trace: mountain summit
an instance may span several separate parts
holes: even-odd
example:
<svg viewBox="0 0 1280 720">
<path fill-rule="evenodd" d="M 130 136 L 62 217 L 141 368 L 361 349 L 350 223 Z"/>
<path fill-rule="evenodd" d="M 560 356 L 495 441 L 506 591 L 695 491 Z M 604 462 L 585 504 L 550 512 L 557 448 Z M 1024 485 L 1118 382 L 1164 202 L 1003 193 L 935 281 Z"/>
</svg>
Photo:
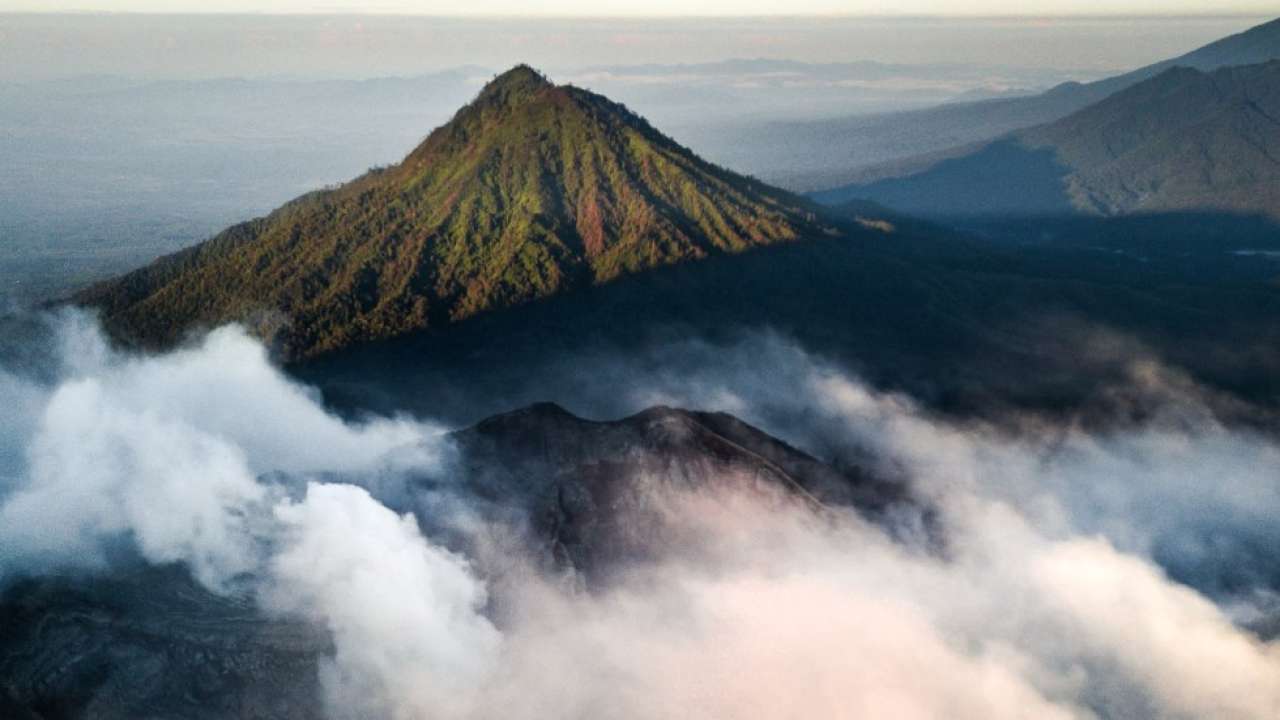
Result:
<svg viewBox="0 0 1280 720">
<path fill-rule="evenodd" d="M 556 85 L 523 64 L 491 80 L 475 98 L 396 166 L 375 170 L 339 188 L 302 196 L 266 216 L 232 227 L 208 241 L 82 293 L 76 301 L 99 307 L 109 328 L 123 336 L 152 347 L 173 343 L 191 328 L 239 320 L 274 338 L 286 358 L 307 358 L 359 341 L 396 336 L 648 269 L 833 232 L 820 223 L 805 200 L 706 163 L 620 104 L 579 88 Z"/>
</svg>

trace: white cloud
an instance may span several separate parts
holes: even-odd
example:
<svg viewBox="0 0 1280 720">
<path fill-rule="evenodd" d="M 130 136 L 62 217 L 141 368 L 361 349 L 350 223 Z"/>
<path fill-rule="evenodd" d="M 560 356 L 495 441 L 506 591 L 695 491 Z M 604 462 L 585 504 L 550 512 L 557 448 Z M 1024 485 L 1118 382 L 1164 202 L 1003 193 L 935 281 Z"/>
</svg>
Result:
<svg viewBox="0 0 1280 720">
<path fill-rule="evenodd" d="M 370 718 L 462 717 L 474 701 L 476 691 L 494 664 L 499 642 L 498 632 L 479 612 L 486 599 L 484 587 L 475 579 L 466 561 L 425 541 L 412 515 L 398 516 L 357 486 L 312 484 L 302 502 L 280 504 L 274 513 L 284 526 L 281 550 L 270 561 L 268 585 L 262 601 L 269 610 L 305 616 L 328 628 L 334 636 L 336 655 L 324 663 L 321 672 L 331 709 L 337 717 Z"/>
<path fill-rule="evenodd" d="M 27 477 L 10 482 L 11 492 L 0 507 L 0 573 L 36 566 L 100 566 L 104 540 L 131 536 L 144 557 L 154 562 L 187 561 L 203 582 L 218 588 L 255 566 L 253 517 L 271 493 L 256 479 L 264 473 L 373 472 L 390 462 L 425 463 L 433 459 L 435 429 L 411 422 L 380 420 L 354 426 L 327 414 L 312 392 L 289 381 L 269 363 L 262 348 L 235 327 L 214 331 L 197 346 L 159 357 L 118 356 L 109 350 L 90 321 L 73 314 L 60 327 L 63 378 L 46 389 L 10 378 L 3 388 L 15 398 L 3 404 L 30 415 L 8 426 L 4 444 L 25 449 L 25 458 L 17 462 Z"/>
<path fill-rule="evenodd" d="M 791 419 L 793 437 L 855 444 L 914 481 L 939 510 L 945 550 L 905 545 L 852 513 L 727 491 L 730 481 L 652 499 L 669 512 L 646 536 L 655 538 L 654 558 L 589 587 L 542 573 L 532 550 L 468 511 L 464 527 L 478 537 L 472 558 L 448 551 L 423 534 L 417 518 L 384 507 L 385 475 L 435 466 L 438 429 L 407 420 L 342 421 L 270 365 L 260 347 L 234 329 L 219 330 L 191 348 L 155 357 L 119 356 L 105 347 L 91 325 L 73 322 L 65 328 L 62 379 L 45 386 L 0 375 L 1 404 L 12 417 L 0 445 L 26 451 L 0 507 L 0 559 L 8 572 L 104 563 L 104 545 L 129 541 L 150 562 L 186 562 L 209 587 L 249 589 L 268 612 L 305 618 L 330 631 L 335 651 L 319 669 L 332 715 L 338 718 L 467 718 L 612 717 L 637 720 L 692 715 L 733 719 L 875 715 L 899 718 L 1272 718 L 1280 715 L 1280 647 L 1239 628 L 1212 598 L 1169 577 L 1156 562 L 1167 538 L 1210 527 L 1215 537 L 1266 538 L 1278 507 L 1270 476 L 1278 451 L 1270 439 L 1218 426 L 1185 387 L 1169 399 L 1186 406 L 1176 422 L 1094 433 L 1069 425 L 1002 428 L 938 419 L 905 397 L 881 394 L 782 342 L 748 345 L 688 372 L 633 376 L 637 396 L 730 406 L 747 415 Z M 1214 550 L 1191 559 L 1204 569 L 1241 555 Z"/>
</svg>

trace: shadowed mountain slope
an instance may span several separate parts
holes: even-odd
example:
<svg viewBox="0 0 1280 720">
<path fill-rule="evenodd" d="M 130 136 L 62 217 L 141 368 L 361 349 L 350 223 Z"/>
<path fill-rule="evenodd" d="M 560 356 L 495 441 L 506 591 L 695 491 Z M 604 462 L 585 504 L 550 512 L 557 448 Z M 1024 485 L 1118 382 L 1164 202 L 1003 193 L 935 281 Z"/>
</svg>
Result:
<svg viewBox="0 0 1280 720">
<path fill-rule="evenodd" d="M 1122 91 L 1055 123 L 1027 130 L 939 162 L 916 174 L 818 194 L 819 201 L 838 202 L 854 197 L 879 202 L 900 211 L 935 217 L 1066 214 L 1075 211 L 1107 215 L 1159 211 L 1216 211 L 1280 215 L 1280 60 L 1262 64 L 1221 69 L 1208 73 L 1179 66 Z"/>
<path fill-rule="evenodd" d="M 308 357 L 358 342 L 446 324 L 492 309 L 506 307 L 664 265 L 835 232 L 819 222 L 806 201 L 705 163 L 620 105 L 581 89 L 556 85 L 522 65 L 496 78 L 448 123 L 435 131 L 399 165 L 374 171 L 343 186 L 301 197 L 263 218 L 234 226 L 207 242 L 82 293 L 76 301 L 100 307 L 110 329 L 150 347 L 171 344 L 192 328 L 240 320 L 275 338 L 285 358 Z"/>
<path fill-rule="evenodd" d="M 1173 69 L 1049 126 L 1026 131 L 1022 138 L 1032 147 L 1052 150 L 1063 164 L 1073 170 L 1068 177 L 1068 192 L 1075 207 L 1105 214 L 1139 211 L 1214 210 L 1267 213 L 1280 217 L 1280 59 L 1263 64 L 1228 68 L 1208 73 L 1186 68 Z"/>
<path fill-rule="evenodd" d="M 916 228 L 889 216 L 896 229 L 869 237 L 784 244 L 701 263 L 683 263 L 484 316 L 451 327 L 358 346 L 289 368 L 292 373 L 323 389 L 326 399 L 343 409 L 426 413 L 462 424 L 549 396 L 592 415 L 618 415 L 635 409 L 635 394 L 656 378 L 723 372 L 727 388 L 740 381 L 734 370 L 745 363 L 767 377 L 787 378 L 797 357 L 770 352 L 752 339 L 773 335 L 852 370 L 877 386 L 904 390 L 936 409 L 1001 416 L 1010 405 L 1035 410 L 1079 412 L 1091 399 L 1105 399 L 1109 386 L 1125 386 L 1132 363 L 1145 355 L 1157 358 L 1212 386 L 1268 407 L 1280 397 L 1280 360 L 1272 349 L 1280 333 L 1276 264 L 1264 257 L 1233 254 L 1234 248 L 1265 247 L 1264 238 L 1224 237 L 1189 254 L 1115 237 L 1114 247 L 1040 245 L 1007 247 L 954 234 L 916 234 Z M 1190 218 L 1169 215 L 1164 226 L 1188 227 Z M 1275 239 L 1275 223 L 1262 223 L 1255 230 Z"/>
</svg>

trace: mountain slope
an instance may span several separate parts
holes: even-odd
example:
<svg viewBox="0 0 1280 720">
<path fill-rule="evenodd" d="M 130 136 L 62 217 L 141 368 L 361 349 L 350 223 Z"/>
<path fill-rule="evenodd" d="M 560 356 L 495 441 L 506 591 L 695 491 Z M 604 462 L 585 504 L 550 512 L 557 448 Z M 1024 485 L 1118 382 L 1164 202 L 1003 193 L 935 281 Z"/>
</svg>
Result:
<svg viewBox="0 0 1280 720">
<path fill-rule="evenodd" d="M 286 358 L 308 357 L 358 342 L 446 324 L 492 309 L 506 307 L 655 267 L 833 232 L 818 222 L 808 202 L 705 163 L 620 105 L 581 89 L 553 85 L 524 65 L 497 77 L 448 123 L 435 131 L 399 165 L 374 171 L 339 188 L 303 196 L 267 216 L 231 228 L 207 242 L 81 294 L 77 301 L 99 307 L 110 329 L 151 347 L 172 343 L 193 327 L 241 320 L 274 337 Z"/>
<path fill-rule="evenodd" d="M 327 401 L 352 412 L 419 413 L 461 424 L 548 396 L 601 416 L 625 413 L 636 394 L 685 376 L 716 379 L 706 391 L 724 388 L 773 387 L 806 366 L 805 360 L 779 348 L 796 348 L 849 369 L 874 385 L 907 392 L 940 411 L 1000 418 L 1012 406 L 1036 413 L 1087 412 L 1093 402 L 1111 403 L 1108 386 L 1123 387 L 1137 357 L 1152 357 L 1243 403 L 1273 406 L 1280 399 L 1279 288 L 1274 261 L 1233 252 L 1241 248 L 1276 247 L 1275 224 L 1255 229 L 1265 237 L 1238 236 L 1232 227 L 1214 242 L 1186 216 L 1168 216 L 1165 228 L 1193 230 L 1195 237 L 1179 245 L 1165 232 L 1138 247 L 1119 237 L 1115 248 L 1097 249 L 1097 232 L 1082 246 L 1005 246 L 972 240 L 961 234 L 916 234 L 911 222 L 871 236 L 783 244 L 705 262 L 682 263 L 440 329 L 358 346 L 289 368 L 294 375 L 321 389 Z M 1125 337 L 1121 351 L 1099 336 Z M 775 426 L 803 420 L 783 417 Z"/>
<path fill-rule="evenodd" d="M 956 149 L 988 141 L 1011 132 L 1055 121 L 1176 66 L 1208 71 L 1230 66 L 1263 63 L 1280 57 L 1280 18 L 1222 39 L 1188 53 L 1120 75 L 1088 83 L 1066 83 L 1034 96 L 954 104 L 905 112 L 814 121 L 778 123 L 746 128 L 713 141 L 726 146 L 714 156 L 739 167 L 755 170 L 766 179 L 797 191 L 821 191 L 853 183 L 862 184 L 918 172 L 921 158 L 932 162 L 957 155 Z M 753 149 L 750 154 L 734 150 L 735 145 Z"/>
<path fill-rule="evenodd" d="M 1280 60 L 1264 64 L 1227 68 L 1208 73 L 1178 67 L 1052 125 L 1024 132 L 1021 137 L 1032 147 L 1053 150 L 1060 162 L 1071 169 L 1067 187 L 1075 207 L 1111 214 L 1135 211 L 1201 209 L 1261 212 L 1280 217 Z"/>
<path fill-rule="evenodd" d="M 1221 69 L 1208 73 L 1177 66 L 1057 122 L 1023 131 L 939 162 L 909 176 L 847 187 L 814 196 L 823 202 L 838 202 L 854 197 L 881 203 L 897 210 L 929 216 L 1049 215 L 1085 212 L 1109 215 L 1136 212 L 1195 210 L 1280 215 L 1280 61 Z"/>
</svg>

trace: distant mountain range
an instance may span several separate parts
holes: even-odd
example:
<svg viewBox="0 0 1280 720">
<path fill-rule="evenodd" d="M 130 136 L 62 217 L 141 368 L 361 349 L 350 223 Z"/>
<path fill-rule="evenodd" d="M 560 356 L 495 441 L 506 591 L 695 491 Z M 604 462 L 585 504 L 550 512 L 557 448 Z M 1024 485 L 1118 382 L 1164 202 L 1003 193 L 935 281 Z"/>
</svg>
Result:
<svg viewBox="0 0 1280 720">
<path fill-rule="evenodd" d="M 304 195 L 267 216 L 232 227 L 211 240 L 80 294 L 78 301 L 100 307 L 109 328 L 151 347 L 172 344 L 192 328 L 234 321 L 246 322 L 274 339 L 285 358 L 305 358 L 356 343 L 447 324 L 475 315 L 660 266 L 842 232 L 818 217 L 811 202 L 705 163 L 619 104 L 578 88 L 556 85 L 522 65 L 494 79 L 448 123 L 435 131 L 399 165 L 377 170 L 336 189 Z"/>
<path fill-rule="evenodd" d="M 1208 72 L 1228 66 L 1257 64 L 1280 58 L 1280 18 L 1217 41 L 1181 56 L 1091 83 L 1066 83 L 1034 96 L 957 103 L 916 111 L 753 126 L 725 136 L 722 140 L 754 148 L 763 146 L 779 158 L 772 162 L 764 156 L 752 160 L 751 170 L 758 164 L 763 174 L 770 180 L 799 191 L 821 191 L 853 183 L 862 184 L 918 172 L 923 164 L 954 156 L 958 148 L 985 143 L 1008 133 L 1056 121 L 1176 66 Z M 791 168 L 785 176 L 763 173 L 769 165 Z"/>
<path fill-rule="evenodd" d="M 1177 66 L 1122 90 L 1059 121 L 1019 132 L 938 161 L 913 174 L 816 194 L 816 198 L 832 203 L 857 198 L 882 203 L 902 212 L 938 217 L 1049 215 L 1080 212 L 1107 215 L 1140 212 L 1189 210 L 1268 214 L 1280 218 L 1280 60 L 1261 64 L 1224 68 L 1208 72 Z"/>
</svg>

